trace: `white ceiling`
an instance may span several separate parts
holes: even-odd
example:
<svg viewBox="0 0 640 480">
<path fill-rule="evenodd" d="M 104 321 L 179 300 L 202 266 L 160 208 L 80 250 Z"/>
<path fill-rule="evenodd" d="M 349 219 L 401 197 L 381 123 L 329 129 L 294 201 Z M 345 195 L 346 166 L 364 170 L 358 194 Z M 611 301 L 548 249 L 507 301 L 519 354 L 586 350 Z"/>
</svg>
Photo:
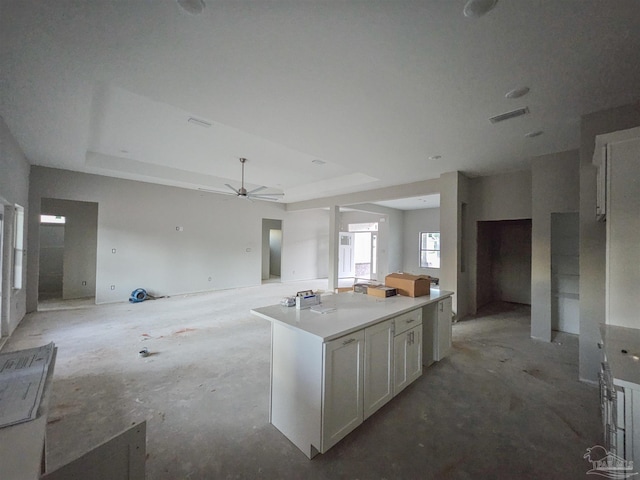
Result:
<svg viewBox="0 0 640 480">
<path fill-rule="evenodd" d="M 225 191 L 224 183 L 240 186 L 240 157 L 246 157 L 246 188 L 266 185 L 269 192 L 285 192 L 284 203 L 439 178 L 441 173 L 458 170 L 474 176 L 528 168 L 532 156 L 578 148 L 580 115 L 640 100 L 640 8 L 638 0 L 499 0 L 495 9 L 477 20 L 463 17 L 464 0 L 207 0 L 202 15 L 189 15 L 173 0 L 0 0 L 0 112 L 31 162 L 35 164 L 187 187 Z M 487 118 L 528 105 L 530 114 L 494 126 Z M 506 91 L 529 85 L 531 92 L 521 99 L 506 99 Z M 187 122 L 190 117 L 211 123 L 209 128 Z M 528 139 L 524 133 L 543 129 L 544 135 Z"/>
<path fill-rule="evenodd" d="M 425 195 L 416 197 L 412 197 L 383 201 L 377 201 L 375 204 L 400 210 L 412 210 L 432 208 L 438 208 L 440 205 L 440 194 L 432 194 L 430 195 Z"/>
</svg>

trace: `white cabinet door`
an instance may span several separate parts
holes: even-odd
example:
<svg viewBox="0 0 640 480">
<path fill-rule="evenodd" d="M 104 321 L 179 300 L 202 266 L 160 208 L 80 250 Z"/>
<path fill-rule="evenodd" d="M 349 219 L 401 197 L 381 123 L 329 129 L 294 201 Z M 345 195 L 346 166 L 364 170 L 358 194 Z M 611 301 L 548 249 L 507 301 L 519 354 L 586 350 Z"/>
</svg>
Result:
<svg viewBox="0 0 640 480">
<path fill-rule="evenodd" d="M 393 397 L 393 374 L 394 320 L 390 319 L 365 329 L 365 352 L 364 375 L 364 418 L 366 419 Z"/>
<path fill-rule="evenodd" d="M 438 317 L 437 326 L 437 343 L 436 360 L 440 361 L 442 359 L 449 353 L 452 343 L 452 321 L 452 297 L 448 297 L 438 302 L 437 313 Z"/>
<path fill-rule="evenodd" d="M 344 336 L 324 344 L 324 373 L 322 415 L 322 440 L 321 453 L 324 453 L 363 422 L 364 350 L 364 329 L 350 335 Z"/>
<path fill-rule="evenodd" d="M 638 313 L 640 309 L 640 297 L 637 293 L 637 287 L 640 280 L 640 242 L 638 242 L 638 232 L 640 228 L 640 129 L 633 129 L 631 138 L 619 139 L 608 144 L 608 154 L 606 232 L 606 323 L 631 328 L 640 328 Z"/>
<path fill-rule="evenodd" d="M 394 395 L 396 395 L 405 388 L 422 374 L 422 325 L 419 325 L 394 337 Z"/>
</svg>

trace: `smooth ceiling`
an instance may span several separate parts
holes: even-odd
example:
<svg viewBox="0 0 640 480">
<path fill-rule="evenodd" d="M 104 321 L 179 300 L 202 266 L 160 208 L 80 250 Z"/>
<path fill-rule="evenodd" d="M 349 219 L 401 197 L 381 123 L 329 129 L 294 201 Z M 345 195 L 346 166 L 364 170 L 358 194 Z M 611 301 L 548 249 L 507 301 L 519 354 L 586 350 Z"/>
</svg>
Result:
<svg viewBox="0 0 640 480">
<path fill-rule="evenodd" d="M 240 186 L 240 157 L 247 157 L 246 180 L 249 186 L 266 185 L 271 192 L 285 192 L 284 203 L 438 178 L 444 172 L 458 170 L 472 176 L 527 169 L 532 156 L 578 148 L 580 115 L 640 100 L 640 8 L 637 0 L 499 0 L 495 9 L 477 20 L 463 17 L 464 0 L 385 1 L 208 0 L 201 15 L 189 15 L 174 0 L 94 1 L 0 0 L 0 111 L 31 163 L 179 186 L 225 191 L 224 183 Z M 530 114 L 494 126 L 487 118 L 527 105 Z M 505 99 L 507 91 L 527 85 L 532 91 L 520 99 Z M 209 128 L 187 122 L 190 116 L 208 122 Z M 525 133 L 543 129 L 544 135 L 527 139 Z"/>
</svg>

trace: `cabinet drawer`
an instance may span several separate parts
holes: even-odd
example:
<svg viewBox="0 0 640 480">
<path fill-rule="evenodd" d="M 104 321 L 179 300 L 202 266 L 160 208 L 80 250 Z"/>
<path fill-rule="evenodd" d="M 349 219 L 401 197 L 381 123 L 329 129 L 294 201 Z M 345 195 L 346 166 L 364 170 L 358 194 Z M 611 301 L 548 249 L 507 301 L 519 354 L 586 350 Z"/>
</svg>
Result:
<svg viewBox="0 0 640 480">
<path fill-rule="evenodd" d="M 418 325 L 422 325 L 422 308 L 418 308 L 416 309 L 398 316 L 394 318 L 395 324 L 395 335 L 398 335 Z"/>
</svg>

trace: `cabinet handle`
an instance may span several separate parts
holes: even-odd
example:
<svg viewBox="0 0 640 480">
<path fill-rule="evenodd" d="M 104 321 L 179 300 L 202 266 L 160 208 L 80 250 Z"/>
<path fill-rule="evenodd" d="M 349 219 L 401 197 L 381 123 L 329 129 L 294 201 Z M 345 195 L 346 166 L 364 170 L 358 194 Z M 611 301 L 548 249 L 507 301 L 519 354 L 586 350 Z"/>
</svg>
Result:
<svg viewBox="0 0 640 480">
<path fill-rule="evenodd" d="M 343 345 L 347 345 L 356 341 L 356 339 L 355 338 L 351 338 L 351 339 L 343 341 Z"/>
<path fill-rule="evenodd" d="M 415 321 L 415 319 L 408 319 L 410 320 L 406 320 L 407 325 L 408 324 L 411 323 Z"/>
</svg>

